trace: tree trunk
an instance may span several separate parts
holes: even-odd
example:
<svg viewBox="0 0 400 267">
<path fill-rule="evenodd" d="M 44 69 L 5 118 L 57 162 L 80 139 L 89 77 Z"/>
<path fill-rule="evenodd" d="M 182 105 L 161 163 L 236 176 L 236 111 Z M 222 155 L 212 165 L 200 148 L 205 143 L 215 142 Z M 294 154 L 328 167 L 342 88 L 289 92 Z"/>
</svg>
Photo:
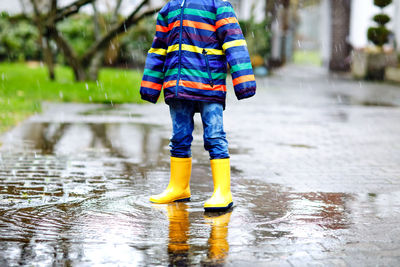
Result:
<svg viewBox="0 0 400 267">
<path fill-rule="evenodd" d="M 103 62 L 104 56 L 104 50 L 100 50 L 95 53 L 93 57 L 93 58 L 90 59 L 88 71 L 88 78 L 91 80 L 98 80 L 98 74 Z M 98 12 L 96 4 L 96 0 L 92 3 L 93 13 L 94 33 L 96 41 L 100 40 L 101 38 L 101 32 L 99 23 Z"/>
<path fill-rule="evenodd" d="M 50 44 L 50 40 L 47 38 L 42 38 L 43 45 L 44 61 L 48 69 L 49 77 L 50 80 L 54 81 L 55 79 L 55 68 L 53 59 L 53 55 Z"/>
<path fill-rule="evenodd" d="M 283 36 L 282 34 L 282 55 L 281 59 L 282 61 L 282 65 L 286 63 L 288 59 L 287 50 L 288 35 L 290 20 L 289 22 L 290 16 L 290 1 L 288 0 L 281 0 L 282 12 L 282 20 L 281 24 Z"/>
<path fill-rule="evenodd" d="M 348 71 L 350 68 L 350 62 L 349 57 L 351 50 L 348 40 L 350 29 L 351 4 L 351 0 L 331 0 L 332 33 L 331 40 L 331 57 L 329 65 L 330 70 L 335 71 Z"/>
<path fill-rule="evenodd" d="M 265 0 L 265 16 L 266 20 L 267 28 L 268 31 L 272 32 L 272 25 L 273 21 L 276 17 L 276 0 Z"/>
<path fill-rule="evenodd" d="M 91 61 L 88 71 L 89 76 L 88 76 L 90 80 L 94 80 L 92 81 L 98 80 L 98 77 L 99 71 L 102 65 L 103 65 L 104 53 L 103 51 L 96 53 L 94 57 Z"/>
<path fill-rule="evenodd" d="M 39 32 L 39 40 L 40 45 L 43 55 L 43 60 L 48 69 L 49 79 L 53 81 L 55 80 L 55 75 L 54 66 L 53 55 L 51 50 L 50 41 L 48 37 L 44 36 L 44 30 L 40 22 L 37 25 Z"/>
</svg>

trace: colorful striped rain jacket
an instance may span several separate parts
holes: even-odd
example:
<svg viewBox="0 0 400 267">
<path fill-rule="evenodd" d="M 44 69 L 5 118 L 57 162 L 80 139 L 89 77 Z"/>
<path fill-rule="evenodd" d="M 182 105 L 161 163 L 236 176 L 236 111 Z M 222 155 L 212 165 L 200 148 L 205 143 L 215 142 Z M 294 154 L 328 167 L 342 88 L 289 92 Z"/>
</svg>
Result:
<svg viewBox="0 0 400 267">
<path fill-rule="evenodd" d="M 253 96 L 256 90 L 256 84 L 245 40 L 233 9 L 229 1 L 217 0 L 170 0 L 162 9 L 157 17 L 156 34 L 151 49 L 149 50 L 140 91 L 142 99 L 156 103 L 163 87 L 166 102 L 174 98 L 222 103 L 225 107 L 226 91 L 227 63 L 229 63 L 232 76 L 235 93 L 239 100 Z"/>
</svg>

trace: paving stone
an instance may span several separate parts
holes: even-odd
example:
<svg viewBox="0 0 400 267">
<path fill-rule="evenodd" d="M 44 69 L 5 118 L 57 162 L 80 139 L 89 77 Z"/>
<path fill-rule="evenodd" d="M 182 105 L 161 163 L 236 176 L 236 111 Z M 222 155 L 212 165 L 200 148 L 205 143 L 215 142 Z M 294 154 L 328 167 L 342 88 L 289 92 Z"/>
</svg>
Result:
<svg viewBox="0 0 400 267">
<path fill-rule="evenodd" d="M 237 102 L 230 90 L 224 120 L 231 150 L 232 184 L 235 206 L 231 215 L 214 219 L 203 213 L 203 203 L 212 192 L 212 183 L 207 152 L 203 149 L 200 117 L 196 115 L 193 147 L 192 202 L 182 205 L 153 205 L 148 202 L 149 195 L 163 190 L 169 179 L 169 139 L 171 128 L 167 105 L 123 105 L 115 106 L 47 103 L 43 114 L 36 115 L 3 136 L 0 151 L 0 264 L 12 265 L 115 265 L 164 266 L 178 261 L 184 265 L 273 266 L 400 266 L 400 260 L 400 138 L 400 87 L 378 83 L 357 82 L 338 76 L 329 76 L 320 69 L 288 66 L 271 77 L 258 80 L 259 89 L 255 98 Z"/>
</svg>

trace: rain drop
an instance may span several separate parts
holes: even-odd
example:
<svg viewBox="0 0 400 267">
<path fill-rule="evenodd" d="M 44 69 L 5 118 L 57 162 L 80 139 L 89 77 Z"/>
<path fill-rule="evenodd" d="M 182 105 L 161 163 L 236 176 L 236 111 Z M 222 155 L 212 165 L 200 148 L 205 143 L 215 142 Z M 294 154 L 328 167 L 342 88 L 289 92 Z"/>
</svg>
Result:
<svg viewBox="0 0 400 267">
<path fill-rule="evenodd" d="M 86 90 L 88 91 L 89 89 L 88 85 L 89 84 L 85 83 Z"/>
<path fill-rule="evenodd" d="M 105 98 L 108 99 L 108 96 L 106 92 L 105 94 Z"/>
<path fill-rule="evenodd" d="M 59 91 L 59 96 L 62 100 L 63 96 L 63 92 L 61 91 Z"/>
</svg>

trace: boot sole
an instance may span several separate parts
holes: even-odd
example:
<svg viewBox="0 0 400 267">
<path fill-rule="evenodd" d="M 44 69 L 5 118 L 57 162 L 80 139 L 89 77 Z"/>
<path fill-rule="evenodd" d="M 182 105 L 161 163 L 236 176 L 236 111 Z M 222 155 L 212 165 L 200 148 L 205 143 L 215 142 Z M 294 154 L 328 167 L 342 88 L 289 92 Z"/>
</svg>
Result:
<svg viewBox="0 0 400 267">
<path fill-rule="evenodd" d="M 228 206 L 224 207 L 204 207 L 205 211 L 208 212 L 218 212 L 225 211 L 229 209 L 233 206 L 233 202 L 231 202 Z"/>
<path fill-rule="evenodd" d="M 188 198 L 180 199 L 173 201 L 176 202 L 186 202 L 190 201 L 190 197 Z"/>
</svg>

